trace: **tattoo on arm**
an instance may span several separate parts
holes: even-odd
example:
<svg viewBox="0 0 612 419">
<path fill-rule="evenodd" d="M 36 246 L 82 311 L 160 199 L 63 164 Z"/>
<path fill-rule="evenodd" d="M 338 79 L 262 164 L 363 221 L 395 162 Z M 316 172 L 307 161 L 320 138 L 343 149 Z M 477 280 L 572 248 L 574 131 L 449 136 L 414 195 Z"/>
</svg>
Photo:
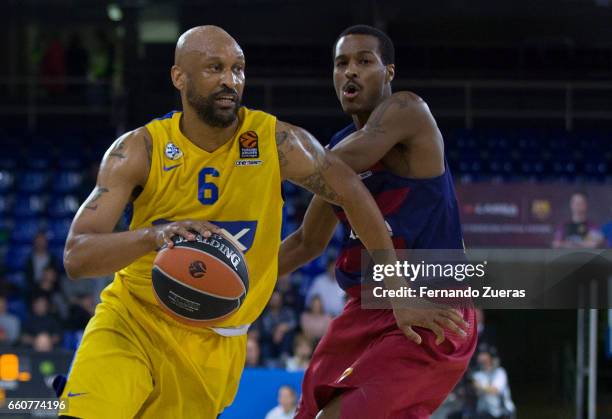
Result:
<svg viewBox="0 0 612 419">
<path fill-rule="evenodd" d="M 323 174 L 332 164 L 329 160 L 325 151 L 318 148 L 313 143 L 314 139 L 310 138 L 304 138 L 301 144 L 314 161 L 314 171 L 310 174 L 306 176 L 293 178 L 292 180 L 326 200 L 339 204 L 341 200 L 339 195 L 332 188 L 326 180 Z M 281 131 L 276 134 L 276 141 L 278 152 L 278 159 L 281 169 L 290 163 L 286 155 L 295 149 L 295 145 L 286 131 Z M 297 136 L 306 135 L 298 131 L 291 133 Z"/>
<path fill-rule="evenodd" d="M 147 152 L 148 164 L 149 170 L 150 170 L 152 163 L 152 143 L 151 138 L 145 135 L 143 138 L 145 143 L 145 147 Z"/>
<path fill-rule="evenodd" d="M 285 167 L 288 163 L 287 156 L 286 158 L 286 153 L 290 152 L 294 148 L 290 141 L 288 141 L 288 133 L 285 131 L 281 131 L 276 133 L 277 153 L 278 151 L 279 164 L 281 168 Z"/>
<path fill-rule="evenodd" d="M 97 210 L 98 206 L 97 204 L 94 204 L 104 193 L 109 192 L 109 189 L 102 187 L 97 187 L 95 190 L 94 194 L 88 202 L 85 208 L 93 211 Z"/>
<path fill-rule="evenodd" d="M 115 157 L 120 158 L 122 159 L 126 157 L 124 153 L 124 148 L 125 144 L 124 143 L 125 139 L 121 139 L 114 148 L 113 148 L 109 154 L 109 157 Z"/>
<path fill-rule="evenodd" d="M 397 106 L 401 109 L 405 109 L 408 105 L 409 100 L 406 96 L 399 94 L 401 95 L 394 95 L 382 103 L 374 111 L 369 118 L 365 127 L 368 133 L 376 135 L 383 135 L 387 133 L 382 123 L 383 117 L 392 106 Z"/>
<path fill-rule="evenodd" d="M 322 174 L 324 169 L 321 167 L 317 167 L 315 172 L 305 177 L 296 179 L 296 182 L 308 189 L 317 195 L 328 201 L 341 205 L 341 201 L 339 196 L 328 184 Z M 324 160 L 323 164 L 326 164 L 329 168 L 330 163 L 324 155 Z"/>
</svg>

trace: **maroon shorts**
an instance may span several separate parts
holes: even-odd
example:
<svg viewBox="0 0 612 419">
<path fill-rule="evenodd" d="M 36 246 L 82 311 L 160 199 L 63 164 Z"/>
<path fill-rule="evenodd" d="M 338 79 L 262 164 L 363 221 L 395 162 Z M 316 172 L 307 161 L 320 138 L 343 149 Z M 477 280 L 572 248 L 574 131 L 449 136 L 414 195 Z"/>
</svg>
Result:
<svg viewBox="0 0 612 419">
<path fill-rule="evenodd" d="M 413 328 L 423 339 L 420 346 L 409 340 L 397 326 L 391 310 L 360 309 L 359 286 L 348 289 L 350 298 L 342 313 L 331 324 L 329 329 L 315 350 L 309 367 L 306 371 L 302 387 L 302 395 L 295 418 L 311 419 L 336 396 L 342 394 L 341 419 L 413 419 L 428 418 L 452 390 L 465 372 L 476 345 L 477 337 L 475 313 L 471 308 L 463 309 L 463 317 L 470 324 L 466 339 L 445 329 L 446 340 L 438 347 L 435 343 L 435 335 L 429 329 Z"/>
</svg>

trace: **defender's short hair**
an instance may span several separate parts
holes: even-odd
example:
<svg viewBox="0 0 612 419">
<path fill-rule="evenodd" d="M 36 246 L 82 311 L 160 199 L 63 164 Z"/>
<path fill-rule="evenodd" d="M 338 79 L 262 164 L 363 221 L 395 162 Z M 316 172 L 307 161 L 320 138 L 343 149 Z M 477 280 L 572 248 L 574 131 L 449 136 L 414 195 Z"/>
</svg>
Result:
<svg viewBox="0 0 612 419">
<path fill-rule="evenodd" d="M 395 64 L 395 49 L 392 41 L 387 34 L 377 28 L 367 25 L 360 24 L 352 26 L 344 30 L 337 38 L 334 44 L 332 53 L 335 54 L 336 45 L 341 38 L 348 35 L 368 35 L 377 38 L 379 50 L 383 64 L 386 65 L 391 64 Z"/>
</svg>

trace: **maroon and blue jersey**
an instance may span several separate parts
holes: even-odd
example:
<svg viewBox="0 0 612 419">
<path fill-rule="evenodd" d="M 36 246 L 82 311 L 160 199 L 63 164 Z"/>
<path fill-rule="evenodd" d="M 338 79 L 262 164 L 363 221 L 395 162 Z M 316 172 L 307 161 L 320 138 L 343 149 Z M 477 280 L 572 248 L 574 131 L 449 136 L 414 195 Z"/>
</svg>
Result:
<svg viewBox="0 0 612 419">
<path fill-rule="evenodd" d="M 380 162 L 360 174 L 363 182 L 375 199 L 384 218 L 396 249 L 463 249 L 463 239 L 458 206 L 452 176 L 448 166 L 445 161 L 445 172 L 436 178 L 417 179 L 398 176 L 389 171 Z M 340 286 L 345 290 L 361 283 L 361 253 L 365 248 L 352 229 L 342 208 L 334 207 L 335 214 L 345 227 L 345 234 L 336 264 L 336 278 Z M 351 124 L 334 135 L 330 142 L 330 149 L 357 129 Z"/>
</svg>

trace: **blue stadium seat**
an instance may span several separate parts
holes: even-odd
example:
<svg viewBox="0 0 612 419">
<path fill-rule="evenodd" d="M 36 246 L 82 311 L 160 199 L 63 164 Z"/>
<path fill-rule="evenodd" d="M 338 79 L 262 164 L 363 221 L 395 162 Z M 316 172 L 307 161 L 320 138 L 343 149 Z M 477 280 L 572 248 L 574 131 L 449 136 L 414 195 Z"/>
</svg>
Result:
<svg viewBox="0 0 612 419">
<path fill-rule="evenodd" d="M 286 197 L 292 197 L 298 194 L 299 192 L 299 187 L 298 187 L 292 183 L 287 181 L 286 181 L 282 183 L 283 194 L 284 193 Z"/>
<path fill-rule="evenodd" d="M 7 170 L 0 170 L 0 193 L 4 193 L 12 189 L 12 188 L 14 184 L 14 176 L 12 172 Z"/>
<path fill-rule="evenodd" d="M 38 218 L 24 218 L 16 220 L 10 238 L 11 243 L 15 243 L 31 245 L 33 239 L 37 233 L 41 230 L 41 223 Z"/>
<path fill-rule="evenodd" d="M 27 171 L 20 173 L 17 177 L 17 186 L 19 191 L 33 193 L 37 193 L 42 192 L 45 188 L 47 184 L 48 180 L 48 173 L 44 171 L 34 170 L 36 171 Z"/>
<path fill-rule="evenodd" d="M 45 209 L 45 200 L 38 195 L 19 195 L 15 200 L 13 208 L 13 213 L 15 217 L 30 217 L 37 216 L 43 213 Z"/>
<path fill-rule="evenodd" d="M 64 244 L 71 225 L 72 219 L 70 218 L 62 218 L 60 219 L 51 219 L 48 223 L 48 227 L 49 237 L 51 244 Z"/>
<path fill-rule="evenodd" d="M 11 212 L 13 201 L 13 196 L 8 194 L 0 194 L 0 215 L 1 217 L 5 216 L 9 213 Z"/>
<path fill-rule="evenodd" d="M 54 197 L 51 199 L 47 208 L 47 212 L 50 217 L 57 218 L 65 218 L 72 217 L 77 211 L 79 207 L 79 200 L 75 196 L 71 195 L 60 195 Z"/>
<path fill-rule="evenodd" d="M 50 168 L 51 164 L 48 155 L 32 155 L 31 152 L 26 152 L 24 160 L 28 169 L 39 170 L 46 170 Z"/>
<path fill-rule="evenodd" d="M 49 251 L 50 253 L 61 266 L 59 267 L 63 268 L 63 256 L 65 244 L 63 243 L 56 244 L 52 243 L 50 243 L 49 247 Z"/>
<path fill-rule="evenodd" d="M 327 269 L 325 265 L 327 260 L 327 256 L 322 255 L 301 268 L 299 271 L 303 274 L 309 276 L 314 277 L 322 273 Z"/>
<path fill-rule="evenodd" d="M 28 314 L 28 308 L 26 302 L 21 298 L 11 298 L 8 302 L 7 306 L 9 312 L 17 316 L 20 320 L 22 322 L 26 321 Z"/>
<path fill-rule="evenodd" d="M 76 171 L 63 171 L 53 178 L 52 183 L 52 190 L 55 192 L 64 194 L 74 192 L 78 188 L 79 188 L 82 182 L 83 176 L 80 172 Z"/>
<path fill-rule="evenodd" d="M 3 216 L 1 217 L 0 218 L 0 230 L 12 230 L 12 229 L 14 226 L 14 221 L 12 218 Z"/>
<path fill-rule="evenodd" d="M 22 271 L 15 271 L 7 274 L 6 277 L 9 283 L 15 286 L 19 289 L 24 289 L 26 286 L 26 282 L 25 273 Z"/>
<path fill-rule="evenodd" d="M 8 271 L 13 272 L 18 271 L 22 271 L 24 268 L 28 258 L 31 252 L 31 245 L 27 244 L 14 244 L 9 247 L 6 256 L 5 261 L 5 265 Z"/>
<path fill-rule="evenodd" d="M 56 157 L 56 165 L 59 169 L 72 171 L 79 170 L 83 170 L 83 162 L 87 160 L 86 156 L 83 155 L 88 153 L 84 151 L 82 147 L 75 148 L 73 147 L 63 147 L 57 150 Z"/>
</svg>

